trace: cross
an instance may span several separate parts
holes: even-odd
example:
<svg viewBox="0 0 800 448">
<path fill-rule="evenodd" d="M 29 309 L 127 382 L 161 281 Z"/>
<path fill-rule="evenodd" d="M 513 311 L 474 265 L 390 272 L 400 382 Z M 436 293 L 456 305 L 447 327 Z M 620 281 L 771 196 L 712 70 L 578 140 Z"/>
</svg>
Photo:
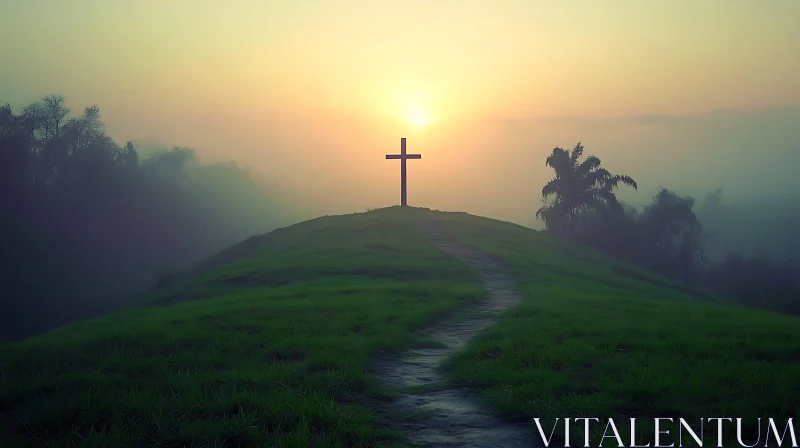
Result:
<svg viewBox="0 0 800 448">
<path fill-rule="evenodd" d="M 407 186 L 406 163 L 407 159 L 421 159 L 421 154 L 406 154 L 406 138 L 401 138 L 401 154 L 392 154 L 386 155 L 386 159 L 401 159 L 401 206 L 403 207 L 407 206 Z"/>
</svg>

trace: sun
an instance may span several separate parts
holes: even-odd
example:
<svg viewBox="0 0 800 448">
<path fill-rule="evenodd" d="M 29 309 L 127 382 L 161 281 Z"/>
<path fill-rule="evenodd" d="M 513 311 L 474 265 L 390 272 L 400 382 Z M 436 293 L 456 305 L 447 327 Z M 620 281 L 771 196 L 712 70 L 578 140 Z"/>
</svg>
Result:
<svg viewBox="0 0 800 448">
<path fill-rule="evenodd" d="M 417 128 L 421 128 L 426 127 L 429 123 L 428 117 L 421 113 L 412 113 L 407 117 L 407 121 L 413 126 Z"/>
<path fill-rule="evenodd" d="M 435 111 L 429 97 L 428 93 L 419 89 L 408 89 L 410 90 L 399 91 L 394 100 L 394 107 L 395 119 L 399 123 L 405 123 L 410 128 L 419 130 L 430 127 L 438 122 Z"/>
</svg>

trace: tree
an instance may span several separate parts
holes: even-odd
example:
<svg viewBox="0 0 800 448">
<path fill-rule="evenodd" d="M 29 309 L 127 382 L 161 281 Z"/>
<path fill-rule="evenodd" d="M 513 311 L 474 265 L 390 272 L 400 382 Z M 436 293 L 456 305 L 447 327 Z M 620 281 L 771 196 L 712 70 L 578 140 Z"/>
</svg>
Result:
<svg viewBox="0 0 800 448">
<path fill-rule="evenodd" d="M 278 219 L 268 190 L 254 182 L 249 172 L 233 163 L 208 165 L 201 164 L 192 148 L 177 147 L 143 158 L 131 142 L 119 146 L 107 133 L 98 106 L 90 106 L 71 117 L 62 96 L 50 95 L 17 112 L 9 105 L 0 103 L 0 245 L 0 337 L 26 335 L 118 306 L 111 303 L 151 286 L 154 274 L 164 270 L 178 269 L 249 236 L 269 229 Z"/>
<path fill-rule="evenodd" d="M 58 137 L 60 135 L 61 125 L 64 119 L 69 113 L 69 109 L 64 106 L 64 97 L 60 95 L 47 95 L 42 101 L 41 110 L 44 115 L 46 138 Z"/>
<path fill-rule="evenodd" d="M 692 209 L 695 201 L 690 197 L 681 197 L 663 187 L 656 195 L 652 204 L 644 209 L 640 219 L 645 247 L 643 247 L 651 268 L 669 276 L 688 282 L 694 280 L 698 263 L 705 261 L 702 244 L 703 229 Z"/>
<path fill-rule="evenodd" d="M 576 228 L 578 241 L 615 256 L 633 261 L 638 257 L 640 228 L 638 219 L 639 215 L 637 208 L 620 203 L 614 205 L 602 204 L 592 210 L 587 211 L 581 214 L 576 218 L 577 222 Z"/>
<path fill-rule="evenodd" d="M 542 192 L 544 205 L 537 211 L 536 216 L 543 220 L 548 231 L 565 234 L 570 237 L 575 238 L 579 216 L 589 211 L 596 211 L 604 207 L 616 210 L 622 208 L 613 191 L 621 183 L 637 188 L 637 184 L 631 177 L 623 175 L 613 175 L 601 166 L 600 158 L 591 155 L 581 162 L 584 148 L 579 141 L 571 151 L 555 147 L 546 160 L 546 166 L 554 168 L 556 176 L 543 187 Z M 550 197 L 555 198 L 550 204 L 546 203 Z"/>
<path fill-rule="evenodd" d="M 120 153 L 117 158 L 117 162 L 123 167 L 130 169 L 134 168 L 138 165 L 139 157 L 137 151 L 136 151 L 132 142 L 128 141 L 126 144 L 125 150 Z"/>
<path fill-rule="evenodd" d="M 28 153 L 27 136 L 21 118 L 14 115 L 11 106 L 7 104 L 0 108 L 0 203 L 0 213 L 8 213 L 20 205 L 24 192 L 27 174 Z"/>
<path fill-rule="evenodd" d="M 721 188 L 709 193 L 697 208 L 693 197 L 684 197 L 664 188 L 659 189 L 652 202 L 641 211 L 618 201 L 613 192 L 620 182 L 637 188 L 636 183 L 629 176 L 616 176 L 601 168 L 599 159 L 591 155 L 581 162 L 585 148 L 579 143 L 570 151 L 555 147 L 545 163 L 556 171 L 556 176 L 545 185 L 542 191 L 544 205 L 537 211 L 537 216 L 544 220 L 548 231 L 565 235 L 575 242 L 593 247 L 615 257 L 624 259 L 703 291 L 722 295 L 748 306 L 754 306 L 792 314 L 800 314 L 800 262 L 791 244 L 796 226 L 790 218 L 797 215 L 784 205 L 781 211 L 786 231 L 779 228 L 771 232 L 784 246 L 785 259 L 732 255 L 726 259 L 723 255 L 733 247 L 741 247 L 741 241 L 752 243 L 748 238 L 735 237 L 748 235 L 747 229 L 720 241 L 719 233 L 738 229 L 731 208 L 723 204 Z M 763 232 L 762 217 L 752 203 L 747 209 L 747 215 L 754 217 Z"/>
<path fill-rule="evenodd" d="M 197 157 L 194 149 L 176 146 L 167 151 L 162 151 L 150 157 L 144 167 L 158 176 L 169 180 L 175 182 L 186 167 L 197 162 Z"/>
</svg>

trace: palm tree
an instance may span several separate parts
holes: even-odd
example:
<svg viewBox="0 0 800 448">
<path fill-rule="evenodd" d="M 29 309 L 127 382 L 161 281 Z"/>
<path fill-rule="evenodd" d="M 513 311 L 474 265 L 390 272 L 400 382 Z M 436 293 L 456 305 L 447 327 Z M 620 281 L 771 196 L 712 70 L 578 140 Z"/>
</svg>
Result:
<svg viewBox="0 0 800 448">
<path fill-rule="evenodd" d="M 622 208 L 613 191 L 621 183 L 637 188 L 637 184 L 631 177 L 623 175 L 613 175 L 604 168 L 600 168 L 601 162 L 599 158 L 591 155 L 580 163 L 580 159 L 584 151 L 583 145 L 579 141 L 571 151 L 555 147 L 546 160 L 546 164 L 555 170 L 556 176 L 543 187 L 542 192 L 544 205 L 535 214 L 545 222 L 546 228 L 550 231 L 564 233 L 574 238 L 576 220 L 581 213 L 591 210 L 597 210 L 603 207 Z M 547 202 L 549 197 L 555 197 L 549 205 Z"/>
</svg>

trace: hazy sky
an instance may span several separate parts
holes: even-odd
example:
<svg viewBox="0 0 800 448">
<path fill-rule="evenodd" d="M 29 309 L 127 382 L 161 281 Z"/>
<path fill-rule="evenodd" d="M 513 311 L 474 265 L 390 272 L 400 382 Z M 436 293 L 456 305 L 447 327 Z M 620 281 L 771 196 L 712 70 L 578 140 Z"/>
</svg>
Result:
<svg viewBox="0 0 800 448">
<path fill-rule="evenodd" d="M 117 141 L 150 139 L 193 147 L 207 160 L 233 159 L 294 189 L 299 202 L 313 204 L 320 213 L 342 213 L 398 203 L 399 162 L 384 160 L 384 154 L 398 151 L 400 137 L 408 137 L 409 152 L 423 152 L 423 159 L 409 162 L 409 201 L 413 205 L 462 210 L 531 224 L 542 186 L 551 175 L 543 161 L 553 146 L 569 147 L 579 140 L 611 170 L 632 175 L 648 198 L 660 184 L 693 194 L 720 185 L 734 191 L 800 188 L 790 166 L 800 161 L 800 1 L 693 0 L 689 1 L 399 1 L 21 0 L 0 0 L 0 101 L 20 107 L 48 93 L 62 93 L 75 111 L 92 104 L 99 105 L 112 135 Z"/>
</svg>

